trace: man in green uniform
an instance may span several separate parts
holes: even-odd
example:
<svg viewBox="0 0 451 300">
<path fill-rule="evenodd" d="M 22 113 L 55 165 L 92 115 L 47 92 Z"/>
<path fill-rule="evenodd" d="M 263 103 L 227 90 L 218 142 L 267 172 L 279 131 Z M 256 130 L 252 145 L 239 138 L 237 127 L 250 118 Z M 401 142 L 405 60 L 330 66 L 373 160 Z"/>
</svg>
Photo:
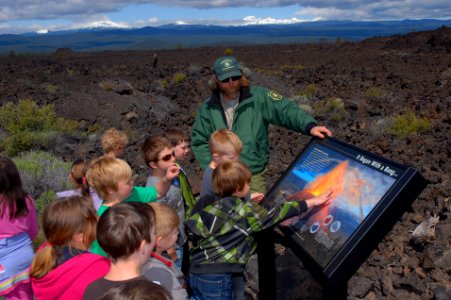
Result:
<svg viewBox="0 0 451 300">
<path fill-rule="evenodd" d="M 223 128 L 228 128 L 237 134 L 243 143 L 243 148 L 240 158 L 249 168 L 252 173 L 251 192 L 266 192 L 265 176 L 269 159 L 269 145 L 268 130 L 269 124 L 281 126 L 294 131 L 319 137 L 331 136 L 331 131 L 323 126 L 318 126 L 317 121 L 300 108 L 293 102 L 272 91 L 259 86 L 250 86 L 249 81 L 243 76 L 241 66 L 234 56 L 225 56 L 217 59 L 214 64 L 214 78 L 212 95 L 206 100 L 198 110 L 192 132 L 191 148 L 203 171 L 211 160 L 208 139 L 214 131 Z"/>
</svg>

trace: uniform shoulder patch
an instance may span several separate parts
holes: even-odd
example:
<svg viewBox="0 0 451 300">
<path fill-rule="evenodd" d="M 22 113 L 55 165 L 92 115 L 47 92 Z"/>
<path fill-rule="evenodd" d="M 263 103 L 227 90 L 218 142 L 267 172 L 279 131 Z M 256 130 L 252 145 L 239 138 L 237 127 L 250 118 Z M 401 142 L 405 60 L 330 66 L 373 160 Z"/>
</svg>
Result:
<svg viewBox="0 0 451 300">
<path fill-rule="evenodd" d="M 278 101 L 282 99 L 283 98 L 282 95 L 274 91 L 269 91 L 267 95 L 275 101 Z"/>
</svg>

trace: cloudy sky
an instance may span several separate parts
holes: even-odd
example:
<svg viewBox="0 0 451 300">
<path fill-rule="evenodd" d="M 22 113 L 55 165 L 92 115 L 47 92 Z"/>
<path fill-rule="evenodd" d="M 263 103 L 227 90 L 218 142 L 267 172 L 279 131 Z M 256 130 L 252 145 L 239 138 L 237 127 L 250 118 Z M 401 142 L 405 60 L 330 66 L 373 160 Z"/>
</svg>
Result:
<svg viewBox="0 0 451 300">
<path fill-rule="evenodd" d="M 380 1 L 358 0 L 301 0 L 297 1 L 283 0 L 183 0 L 77 0 L 0 0 L 0 33 L 18 33 L 34 31 L 45 32 L 49 30 L 57 30 L 84 27 L 99 23 L 125 27 L 157 26 L 170 23 L 189 24 L 204 24 L 233 25 L 267 23 L 288 23 L 319 20 L 393 20 L 430 18 L 439 19 L 451 19 L 451 0 L 384 0 Z"/>
</svg>

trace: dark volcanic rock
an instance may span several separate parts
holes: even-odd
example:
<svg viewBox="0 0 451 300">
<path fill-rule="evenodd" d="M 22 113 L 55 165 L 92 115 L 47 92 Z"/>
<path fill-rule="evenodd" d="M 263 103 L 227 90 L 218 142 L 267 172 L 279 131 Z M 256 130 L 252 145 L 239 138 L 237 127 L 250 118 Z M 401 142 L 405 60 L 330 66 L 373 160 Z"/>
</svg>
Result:
<svg viewBox="0 0 451 300">
<path fill-rule="evenodd" d="M 411 211 L 405 214 L 362 265 L 348 284 L 348 299 L 450 299 L 451 256 L 449 247 L 451 222 L 451 206 L 449 200 L 451 189 L 451 166 L 449 162 L 451 145 L 451 29 L 444 27 L 437 30 L 390 37 L 377 37 L 358 42 L 252 46 L 234 48 L 234 53 L 250 71 L 252 84 L 264 85 L 296 100 L 298 104 L 310 106 L 316 119 L 331 129 L 337 138 L 400 163 L 415 167 L 430 183 L 414 203 Z M 53 103 L 58 115 L 79 121 L 88 138 L 61 137 L 52 152 L 68 161 L 81 156 L 92 158 L 100 154 L 99 136 L 107 127 L 114 126 L 129 132 L 130 138 L 125 159 L 131 164 L 136 174 L 138 184 L 143 184 L 148 173 L 139 148 L 146 135 L 160 133 L 173 126 L 189 132 L 193 123 L 197 108 L 209 95 L 208 81 L 212 76 L 211 66 L 215 58 L 223 54 L 224 47 L 179 50 L 87 53 L 70 52 L 66 55 L 0 56 L 0 104 L 30 97 L 39 104 Z M 321 286 L 315 281 L 290 249 L 276 252 L 278 293 L 280 299 L 321 299 Z M 276 181 L 308 141 L 308 137 L 272 125 L 270 129 L 271 152 L 267 181 L 269 187 Z M 397 138 L 387 132 L 391 119 L 409 111 L 429 121 L 430 127 L 421 133 L 404 138 Z M 439 222 L 435 229 L 435 237 L 420 245 L 409 243 L 411 232 L 423 221 L 433 215 L 439 215 Z M 191 156 L 185 165 L 195 191 L 199 191 L 201 172 Z M 341 99 L 344 109 L 342 115 L 320 108 L 330 99 Z M 159 57 L 158 68 L 151 68 L 155 51 Z M 187 75 L 176 80 L 175 73 Z"/>
</svg>

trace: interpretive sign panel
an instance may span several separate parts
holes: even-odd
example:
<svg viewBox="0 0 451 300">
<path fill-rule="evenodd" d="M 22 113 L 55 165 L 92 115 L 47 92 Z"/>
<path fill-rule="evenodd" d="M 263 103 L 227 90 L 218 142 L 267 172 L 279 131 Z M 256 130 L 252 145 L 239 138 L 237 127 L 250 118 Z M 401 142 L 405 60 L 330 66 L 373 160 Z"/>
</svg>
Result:
<svg viewBox="0 0 451 300">
<path fill-rule="evenodd" d="M 328 204 L 311 210 L 297 219 L 289 227 L 281 227 L 285 234 L 289 235 L 296 246 L 297 253 L 303 262 L 320 281 L 328 283 L 332 281 L 346 282 L 415 199 L 427 184 L 424 178 L 412 168 L 404 166 L 335 139 L 312 139 L 277 182 L 266 195 L 263 205 L 269 207 L 284 201 L 306 200 L 331 190 L 333 198 Z"/>
</svg>

